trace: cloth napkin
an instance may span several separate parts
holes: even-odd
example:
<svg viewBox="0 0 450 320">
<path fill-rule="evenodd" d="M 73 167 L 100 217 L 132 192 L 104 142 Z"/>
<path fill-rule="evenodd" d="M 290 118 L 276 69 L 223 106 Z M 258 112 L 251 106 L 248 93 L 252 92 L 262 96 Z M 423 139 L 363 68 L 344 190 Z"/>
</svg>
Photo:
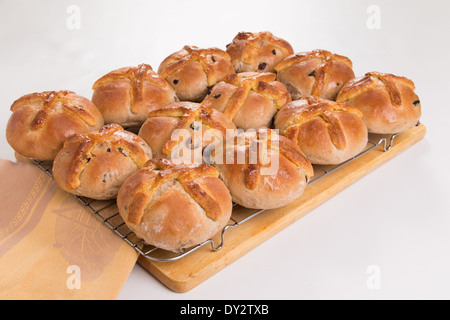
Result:
<svg viewBox="0 0 450 320">
<path fill-rule="evenodd" d="M 31 164 L 0 159 L 0 299 L 5 300 L 88 300 L 95 299 L 107 300 L 116 299 L 123 285 L 137 261 L 138 253 L 106 226 L 74 196 L 60 189 L 52 178 L 35 165 Z"/>
</svg>

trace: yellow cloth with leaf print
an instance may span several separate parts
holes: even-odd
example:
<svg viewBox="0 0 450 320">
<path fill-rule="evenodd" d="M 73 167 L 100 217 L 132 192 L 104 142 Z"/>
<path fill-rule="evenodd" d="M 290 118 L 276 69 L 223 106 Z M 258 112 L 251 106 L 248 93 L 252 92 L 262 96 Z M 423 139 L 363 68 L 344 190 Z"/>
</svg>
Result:
<svg viewBox="0 0 450 320">
<path fill-rule="evenodd" d="M 0 160 L 0 299 L 5 300 L 34 299 L 115 299 L 139 257 L 135 250 L 118 237 L 72 195 L 60 189 L 50 176 L 33 164 Z"/>
</svg>

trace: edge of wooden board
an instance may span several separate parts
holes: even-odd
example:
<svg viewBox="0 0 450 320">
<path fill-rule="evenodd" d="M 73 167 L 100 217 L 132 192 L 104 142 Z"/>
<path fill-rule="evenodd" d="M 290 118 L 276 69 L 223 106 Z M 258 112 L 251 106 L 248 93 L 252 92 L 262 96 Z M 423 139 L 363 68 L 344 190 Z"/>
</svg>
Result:
<svg viewBox="0 0 450 320">
<path fill-rule="evenodd" d="M 225 245 L 219 251 L 212 251 L 208 244 L 178 260 L 167 262 L 161 262 L 150 260 L 141 255 L 138 259 L 138 263 L 145 269 L 171 290 L 178 293 L 183 293 L 189 291 L 241 257 L 251 250 L 308 213 L 356 181 L 419 141 L 425 136 L 426 130 L 425 125 L 421 124 L 400 134 L 395 138 L 392 148 L 385 152 L 381 146 L 368 152 L 326 176 L 308 185 L 303 195 L 293 203 L 286 207 L 265 211 L 248 221 L 235 228 L 228 229 L 225 235 Z"/>
</svg>

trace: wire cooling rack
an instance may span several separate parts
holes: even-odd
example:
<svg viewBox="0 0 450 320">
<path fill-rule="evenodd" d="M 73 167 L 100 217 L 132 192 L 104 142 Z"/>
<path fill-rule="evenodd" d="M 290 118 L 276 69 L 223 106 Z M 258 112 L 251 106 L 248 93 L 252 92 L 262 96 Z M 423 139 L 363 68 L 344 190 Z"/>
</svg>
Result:
<svg viewBox="0 0 450 320">
<path fill-rule="evenodd" d="M 132 247 L 141 255 L 147 259 L 155 261 L 164 262 L 174 261 L 180 259 L 204 246 L 209 244 L 212 251 L 219 251 L 225 244 L 225 236 L 228 229 L 237 227 L 249 221 L 253 218 L 266 210 L 259 210 L 243 208 L 236 210 L 238 205 L 233 203 L 233 212 L 229 222 L 216 237 L 207 240 L 197 245 L 177 253 L 164 250 L 147 244 L 141 239 L 136 236 L 127 226 L 120 215 L 115 200 L 101 201 L 79 196 L 75 197 L 108 227 Z M 393 145 L 394 139 L 398 134 L 390 135 L 370 135 L 368 143 L 366 147 L 361 153 L 346 161 L 338 165 L 328 166 L 314 165 L 314 170 L 315 174 L 308 183 L 308 185 L 332 173 L 350 162 L 379 147 L 385 152 L 389 151 Z M 34 161 L 37 166 L 52 177 L 51 169 L 52 169 L 51 163 L 45 162 Z M 238 210 L 239 214 L 235 214 Z"/>
</svg>

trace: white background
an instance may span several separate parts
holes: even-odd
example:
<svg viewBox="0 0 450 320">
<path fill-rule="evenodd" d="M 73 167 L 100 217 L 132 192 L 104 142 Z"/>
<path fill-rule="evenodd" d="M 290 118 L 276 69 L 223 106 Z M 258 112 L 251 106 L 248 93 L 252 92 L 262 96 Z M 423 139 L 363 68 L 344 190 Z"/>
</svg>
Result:
<svg viewBox="0 0 450 320">
<path fill-rule="evenodd" d="M 187 44 L 203 47 L 225 47 L 239 31 L 270 31 L 290 42 L 296 52 L 321 48 L 347 56 L 353 61 L 355 73 L 361 75 L 369 71 L 380 71 L 408 77 L 414 81 L 422 104 L 423 116 L 421 120 L 428 129 L 425 139 L 348 188 L 188 293 L 178 294 L 169 290 L 137 264 L 119 295 L 120 299 L 450 299 L 450 175 L 449 130 L 450 108 L 447 96 L 450 86 L 449 50 L 450 6 L 448 1 L 313 0 L 205 1 L 88 1 L 72 0 L 36 1 L 0 0 L 0 148 L 0 157 L 13 160 L 13 152 L 7 143 L 4 134 L 12 102 L 25 94 L 38 91 L 68 89 L 90 98 L 94 81 L 105 73 L 120 67 L 148 63 L 156 70 L 163 58 Z M 380 29 L 370 30 L 366 24 L 371 15 L 367 10 L 371 4 L 380 8 Z M 369 266 L 376 266 L 380 273 L 380 289 L 371 289 L 367 284 Z M 71 14 L 66 11 L 72 4 L 80 9 L 80 28 L 71 29 Z"/>
</svg>

